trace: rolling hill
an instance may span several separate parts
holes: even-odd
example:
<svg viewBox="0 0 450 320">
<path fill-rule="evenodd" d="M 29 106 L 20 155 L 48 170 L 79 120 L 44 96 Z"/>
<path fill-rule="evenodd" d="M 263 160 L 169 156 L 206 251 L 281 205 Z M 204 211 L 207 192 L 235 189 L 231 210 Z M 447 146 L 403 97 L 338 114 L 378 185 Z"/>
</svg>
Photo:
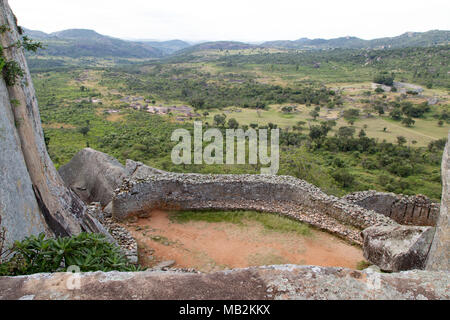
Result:
<svg viewBox="0 0 450 320">
<path fill-rule="evenodd" d="M 140 41 L 143 43 L 152 47 L 160 50 L 166 54 L 171 54 L 180 50 L 190 47 L 192 45 L 187 42 L 180 40 L 171 40 L 167 41 Z"/>
<path fill-rule="evenodd" d="M 286 40 L 265 42 L 260 46 L 265 47 L 281 48 L 290 49 L 329 49 L 333 48 L 354 49 L 361 49 L 394 48 L 417 47 L 426 47 L 450 43 L 450 31 L 433 30 L 431 31 L 421 33 L 417 32 L 408 32 L 396 37 L 390 37 L 371 40 L 365 40 L 355 37 L 342 37 L 328 40 L 324 39 L 314 39 L 302 38 L 294 41 Z"/>
<path fill-rule="evenodd" d="M 144 43 L 128 41 L 102 35 L 92 30 L 82 29 L 73 29 L 61 31 L 49 34 L 39 31 L 24 29 L 25 34 L 36 40 L 40 41 L 46 46 L 46 50 L 40 50 L 39 54 L 47 56 L 61 56 L 73 58 L 90 57 L 102 58 L 107 57 L 132 58 L 159 58 L 165 55 L 161 49 L 156 48 Z"/>
</svg>

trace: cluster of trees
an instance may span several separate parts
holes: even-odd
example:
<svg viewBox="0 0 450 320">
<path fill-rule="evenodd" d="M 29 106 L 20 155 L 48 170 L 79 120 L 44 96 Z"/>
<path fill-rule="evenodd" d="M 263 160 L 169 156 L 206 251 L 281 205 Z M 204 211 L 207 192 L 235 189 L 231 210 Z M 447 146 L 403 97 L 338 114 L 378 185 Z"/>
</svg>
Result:
<svg viewBox="0 0 450 320">
<path fill-rule="evenodd" d="M 401 121 L 405 126 L 410 127 L 415 124 L 415 120 L 412 118 L 423 118 L 424 114 L 430 111 L 430 107 L 427 102 L 422 103 L 418 105 L 415 105 L 408 101 L 403 102 L 393 102 L 392 105 L 394 108 L 389 114 L 392 119 L 397 121 Z"/>
<path fill-rule="evenodd" d="M 339 94 L 323 86 L 305 85 L 293 87 L 282 87 L 278 85 L 263 84 L 248 76 L 232 74 L 213 75 L 190 68 L 182 68 L 174 66 L 163 66 L 159 65 L 144 74 L 138 70 L 134 72 L 118 70 L 104 72 L 101 84 L 113 88 L 125 85 L 128 92 L 138 95 L 147 95 L 151 93 L 153 98 L 170 101 L 176 100 L 191 104 L 195 109 L 208 109 L 221 108 L 229 106 L 237 106 L 245 108 L 265 109 L 268 104 L 294 103 L 312 105 L 329 105 L 333 107 L 343 103 Z"/>
<path fill-rule="evenodd" d="M 388 86 L 393 86 L 395 77 L 393 73 L 383 72 L 381 72 L 374 77 L 373 82 L 378 84 L 382 84 Z"/>
</svg>

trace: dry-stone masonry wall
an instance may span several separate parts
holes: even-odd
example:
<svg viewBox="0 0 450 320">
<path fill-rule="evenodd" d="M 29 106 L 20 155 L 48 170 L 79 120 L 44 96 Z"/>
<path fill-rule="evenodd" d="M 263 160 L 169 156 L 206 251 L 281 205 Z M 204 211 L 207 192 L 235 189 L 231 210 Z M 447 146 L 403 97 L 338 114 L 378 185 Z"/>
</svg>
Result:
<svg viewBox="0 0 450 320">
<path fill-rule="evenodd" d="M 213 175 L 161 173 L 160 174 L 148 175 L 143 179 L 126 179 L 122 187 L 117 190 L 113 200 L 112 213 L 114 218 L 121 220 L 134 216 L 146 216 L 152 209 L 199 210 L 253 210 L 278 213 L 328 231 L 356 243 L 361 244 L 360 230 L 376 225 L 396 225 L 394 221 L 380 214 L 346 202 L 335 197 L 327 195 L 316 187 L 302 180 L 287 176 L 243 175 Z"/>
<path fill-rule="evenodd" d="M 430 199 L 422 195 L 410 196 L 399 195 L 392 193 L 385 193 L 374 191 L 364 191 L 347 195 L 342 199 L 348 202 L 354 203 L 369 210 L 373 210 L 386 216 L 403 225 L 428 226 L 435 226 L 440 210 L 440 205 L 431 201 Z"/>
</svg>

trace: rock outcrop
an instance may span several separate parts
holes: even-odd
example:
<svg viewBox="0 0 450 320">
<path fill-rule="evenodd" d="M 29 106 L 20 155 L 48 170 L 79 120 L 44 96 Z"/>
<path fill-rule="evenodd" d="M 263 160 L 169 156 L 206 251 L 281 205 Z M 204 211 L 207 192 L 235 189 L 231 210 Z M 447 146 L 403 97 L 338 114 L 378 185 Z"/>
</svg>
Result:
<svg viewBox="0 0 450 320">
<path fill-rule="evenodd" d="M 442 192 L 441 208 L 439 217 L 436 226 L 436 231 L 431 249 L 427 259 L 426 268 L 428 270 L 443 270 L 450 271 L 450 214 L 449 210 L 450 204 L 450 150 L 449 143 L 448 141 L 444 151 L 442 163 L 442 183 L 443 187 Z M 449 142 L 450 140 L 450 131 L 449 133 Z"/>
<path fill-rule="evenodd" d="M 85 203 L 100 202 L 103 207 L 110 203 L 114 194 L 114 190 L 120 186 L 124 177 L 126 177 L 126 171 L 124 166 L 116 159 L 104 153 L 88 148 L 86 148 L 77 153 L 70 162 L 59 169 L 59 173 L 66 185 L 74 191 Z"/>
<path fill-rule="evenodd" d="M 424 300 L 450 300 L 449 273 L 439 272 L 412 271 L 393 274 L 386 274 L 367 271 L 356 271 L 348 269 L 285 265 L 268 267 L 241 269 L 208 274 L 180 273 L 169 272 L 109 273 L 87 273 L 79 275 L 79 289 L 70 290 L 67 285 L 76 283 L 71 273 L 46 274 L 18 277 L 8 277 L 0 278 L 0 299 L 29 300 L 195 300 L 214 300 L 219 299 L 242 300 L 306 299 L 311 300 Z"/>
<path fill-rule="evenodd" d="M 24 74 L 18 77 L 14 85 L 8 86 L 2 77 L 0 81 L 0 113 L 2 117 L 0 121 L 0 147 L 2 155 L 0 157 L 0 178 L 2 182 L 0 217 L 1 227 L 6 229 L 6 243 L 9 244 L 16 240 L 20 240 L 25 236 L 42 232 L 59 236 L 64 236 L 76 234 L 82 231 L 106 232 L 98 222 L 86 212 L 86 206 L 70 189 L 66 187 L 55 168 L 46 150 L 37 101 L 32 81 L 25 58 L 23 47 L 17 44 L 21 38 L 15 17 L 6 0 L 0 0 L 0 24 L 6 29 L 0 35 L 3 57 L 6 61 L 14 61 Z"/>
<path fill-rule="evenodd" d="M 365 229 L 362 233 L 364 241 L 364 257 L 370 262 L 378 266 L 384 271 L 391 271 L 395 272 L 407 270 L 420 269 L 424 269 L 429 250 L 432 242 L 435 230 L 433 227 L 390 226 L 377 226 Z"/>
</svg>

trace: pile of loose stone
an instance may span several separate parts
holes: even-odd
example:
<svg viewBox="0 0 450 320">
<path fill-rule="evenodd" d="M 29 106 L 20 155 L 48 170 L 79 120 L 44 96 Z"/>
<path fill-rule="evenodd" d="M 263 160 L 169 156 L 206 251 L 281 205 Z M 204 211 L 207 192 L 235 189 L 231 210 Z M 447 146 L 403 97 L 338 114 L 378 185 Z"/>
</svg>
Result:
<svg viewBox="0 0 450 320">
<path fill-rule="evenodd" d="M 108 216 L 104 211 L 102 211 L 100 203 L 92 203 L 88 208 L 90 214 L 97 218 L 103 225 L 117 244 L 121 249 L 124 255 L 126 256 L 130 263 L 137 264 L 138 262 L 138 247 L 136 239 L 132 236 L 130 232 L 120 225 L 114 221 L 112 217 Z"/>
</svg>

